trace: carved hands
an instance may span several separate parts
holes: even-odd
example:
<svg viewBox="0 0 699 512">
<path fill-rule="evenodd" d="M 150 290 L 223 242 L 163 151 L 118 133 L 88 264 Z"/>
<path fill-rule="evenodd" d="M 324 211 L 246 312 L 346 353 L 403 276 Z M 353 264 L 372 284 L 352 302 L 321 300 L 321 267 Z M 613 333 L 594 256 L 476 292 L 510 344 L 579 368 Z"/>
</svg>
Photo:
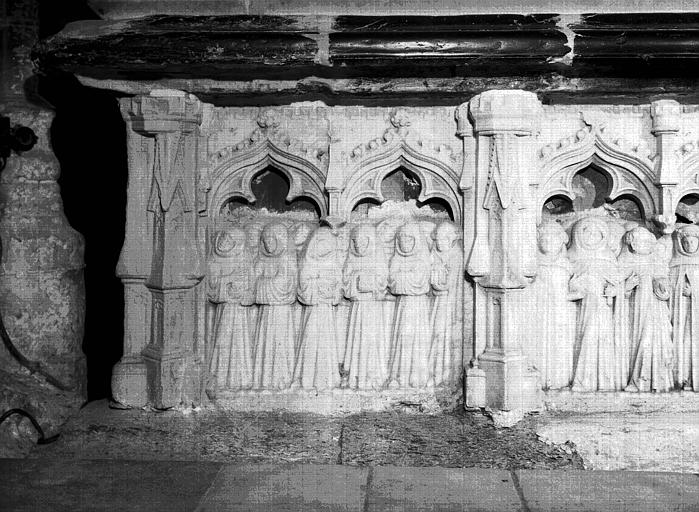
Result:
<svg viewBox="0 0 699 512">
<path fill-rule="evenodd" d="M 670 297 L 670 290 L 669 279 L 664 277 L 660 278 L 653 278 L 653 291 L 656 298 L 662 301 L 668 301 Z"/>
</svg>

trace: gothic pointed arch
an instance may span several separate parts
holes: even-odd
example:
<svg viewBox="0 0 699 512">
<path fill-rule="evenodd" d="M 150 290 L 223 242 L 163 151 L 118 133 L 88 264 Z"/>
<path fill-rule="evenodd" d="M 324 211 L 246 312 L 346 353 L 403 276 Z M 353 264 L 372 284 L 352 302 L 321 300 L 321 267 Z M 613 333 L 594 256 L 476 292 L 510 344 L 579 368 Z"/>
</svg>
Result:
<svg viewBox="0 0 699 512">
<path fill-rule="evenodd" d="M 239 197 L 254 205 L 256 199 L 251 187 L 253 179 L 267 168 L 272 167 L 284 175 L 289 184 L 289 191 L 286 197 L 288 202 L 301 198 L 308 198 L 316 204 L 322 217 L 327 215 L 328 209 L 325 185 L 328 163 L 327 148 L 313 148 L 279 130 L 274 117 L 268 111 L 260 115 L 257 121 L 259 128 L 255 130 L 247 140 L 219 152 L 210 159 L 210 169 L 209 178 L 211 186 L 209 194 L 209 210 L 216 215 L 227 200 Z"/>
<path fill-rule="evenodd" d="M 676 209 L 684 197 L 692 195 L 699 195 L 699 142 L 691 141 L 683 144 L 678 150 L 678 154 L 680 162 L 681 176 L 680 182 L 674 196 L 673 209 Z"/>
<path fill-rule="evenodd" d="M 633 198 L 641 207 L 647 219 L 658 212 L 658 202 L 656 180 L 653 161 L 644 151 L 642 147 L 635 146 L 622 139 L 609 140 L 605 133 L 604 127 L 598 128 L 588 126 L 580 130 L 573 136 L 563 139 L 556 144 L 544 146 L 539 152 L 539 168 L 540 184 L 538 188 L 537 204 L 541 207 L 552 197 L 563 197 L 574 201 L 573 179 L 578 172 L 591 166 L 603 172 L 608 178 L 610 183 L 608 199 L 614 201 L 623 198 Z"/>
<path fill-rule="evenodd" d="M 435 145 L 424 140 L 420 135 L 409 130 L 410 123 L 406 111 L 398 110 L 391 117 L 392 127 L 385 131 L 383 137 L 360 144 L 353 149 L 345 163 L 347 168 L 340 186 L 342 191 L 339 198 L 338 213 L 347 217 L 357 204 L 370 199 L 380 203 L 386 201 L 381 189 L 382 181 L 390 174 L 400 168 L 406 169 L 419 180 L 421 187 L 417 201 L 422 202 L 437 201 L 445 203 L 449 206 L 456 222 L 461 223 L 462 211 L 461 197 L 458 189 L 459 173 L 455 170 L 461 166 L 454 152 L 446 145 Z"/>
</svg>

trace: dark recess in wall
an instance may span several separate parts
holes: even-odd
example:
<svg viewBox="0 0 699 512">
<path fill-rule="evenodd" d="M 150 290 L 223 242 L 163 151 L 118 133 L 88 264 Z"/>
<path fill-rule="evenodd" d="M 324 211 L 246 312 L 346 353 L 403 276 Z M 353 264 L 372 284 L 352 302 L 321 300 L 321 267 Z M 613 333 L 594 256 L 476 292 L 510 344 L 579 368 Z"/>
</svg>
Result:
<svg viewBox="0 0 699 512">
<path fill-rule="evenodd" d="M 52 129 L 52 145 L 61 166 L 60 186 L 66 215 L 72 227 L 84 235 L 86 243 L 85 259 L 86 307 L 86 321 L 83 348 L 87 358 L 88 370 L 88 400 L 110 397 L 110 380 L 112 366 L 121 358 L 123 338 L 123 288 L 115 274 L 115 270 L 124 235 L 127 171 L 125 130 L 114 94 L 103 91 L 84 87 L 70 75 L 58 74 L 40 77 L 39 93 L 55 107 L 56 116 Z M 61 30 L 66 23 L 74 20 L 96 18 L 95 14 L 82 1 L 40 2 L 40 36 L 44 38 Z"/>
</svg>

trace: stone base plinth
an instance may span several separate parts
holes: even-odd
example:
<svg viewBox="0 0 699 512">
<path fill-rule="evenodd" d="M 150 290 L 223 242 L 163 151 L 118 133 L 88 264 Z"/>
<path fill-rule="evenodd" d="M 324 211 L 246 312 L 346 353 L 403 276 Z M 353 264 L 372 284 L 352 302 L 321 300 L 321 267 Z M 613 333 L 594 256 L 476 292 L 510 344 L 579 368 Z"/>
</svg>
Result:
<svg viewBox="0 0 699 512">
<path fill-rule="evenodd" d="M 142 407 L 146 405 L 148 401 L 147 390 L 147 372 L 145 362 L 141 360 L 123 358 L 113 368 L 111 383 L 112 395 L 114 400 L 120 404 L 127 407 Z"/>
<path fill-rule="evenodd" d="M 422 413 L 435 414 L 451 410 L 458 406 L 458 395 L 454 389 L 436 388 L 431 390 L 407 389 L 400 390 L 364 391 L 345 389 L 336 389 L 324 391 L 296 390 L 272 391 L 219 391 L 212 403 L 215 407 L 236 411 L 272 411 L 305 412 L 329 415 L 363 412 L 361 411 L 408 410 Z"/>
<path fill-rule="evenodd" d="M 544 398 L 544 406 L 547 411 L 553 412 L 576 413 L 586 414 L 593 413 L 632 413 L 645 414 L 657 412 L 671 412 L 675 413 L 690 412 L 699 412 L 699 393 L 688 391 L 661 393 L 600 392 L 584 393 L 567 390 L 545 391 Z"/>
</svg>

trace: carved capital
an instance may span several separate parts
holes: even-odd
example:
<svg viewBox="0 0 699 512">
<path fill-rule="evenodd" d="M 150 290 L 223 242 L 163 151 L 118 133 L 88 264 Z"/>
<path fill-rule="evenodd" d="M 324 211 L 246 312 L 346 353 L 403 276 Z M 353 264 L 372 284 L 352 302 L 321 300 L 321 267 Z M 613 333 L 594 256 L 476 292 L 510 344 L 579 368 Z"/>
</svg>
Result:
<svg viewBox="0 0 699 512">
<path fill-rule="evenodd" d="M 652 131 L 653 134 L 678 132 L 680 128 L 680 124 L 681 106 L 676 100 L 664 99 L 655 101 L 651 103 Z"/>
<path fill-rule="evenodd" d="M 542 106 L 535 93 L 518 90 L 490 90 L 476 96 L 469 101 L 469 115 L 476 133 L 484 135 L 488 135 L 498 132 L 513 132 L 521 134 L 533 134 L 538 132 L 543 111 Z M 456 111 L 462 116 L 461 110 L 464 104 Z"/>
<path fill-rule="evenodd" d="M 134 131 L 152 134 L 171 132 L 190 132 L 200 125 L 202 120 L 202 104 L 195 95 L 175 90 L 154 90 L 147 96 L 136 96 L 129 101 L 122 103 L 122 115 L 131 119 Z"/>
</svg>

